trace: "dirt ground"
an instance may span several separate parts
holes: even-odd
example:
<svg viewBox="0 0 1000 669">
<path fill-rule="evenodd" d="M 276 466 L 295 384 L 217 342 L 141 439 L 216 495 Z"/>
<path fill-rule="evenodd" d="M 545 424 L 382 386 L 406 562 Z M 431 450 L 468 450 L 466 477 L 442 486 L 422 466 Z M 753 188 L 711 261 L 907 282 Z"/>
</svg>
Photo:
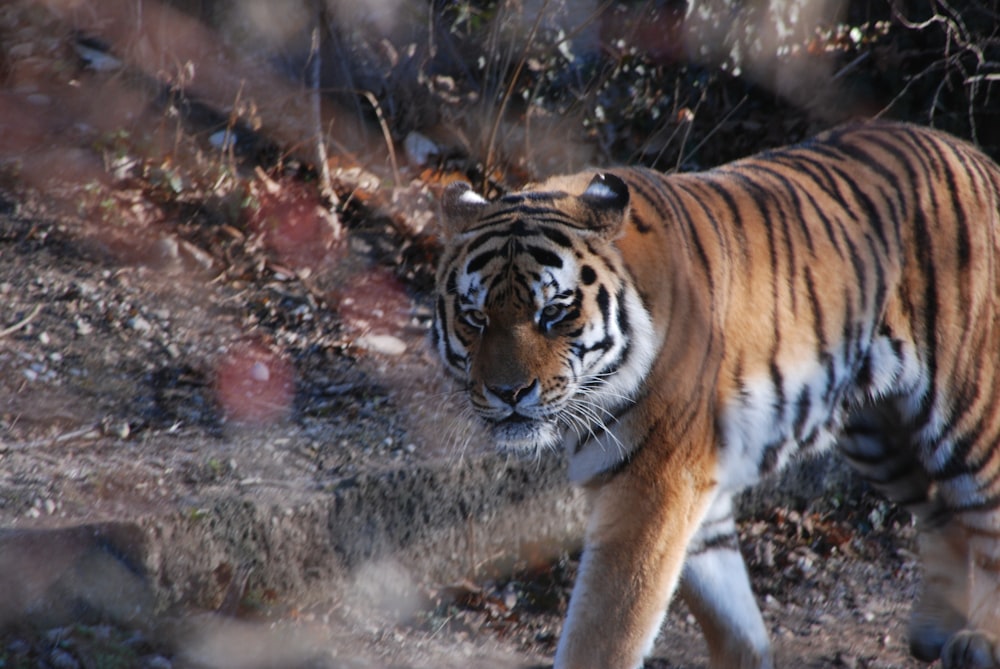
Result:
<svg viewBox="0 0 1000 669">
<path fill-rule="evenodd" d="M 78 518 L 113 519 L 118 505 L 171 505 L 208 487 L 262 484 L 285 457 L 308 461 L 315 474 L 301 486 L 365 467 L 402 466 L 445 453 L 461 435 L 439 437 L 442 425 L 427 419 L 428 401 L 453 400 L 436 385 L 437 365 L 423 347 L 427 322 L 417 294 L 384 290 L 406 312 L 374 344 L 358 345 L 363 332 L 317 301 L 305 282 L 269 271 L 237 277 L 176 269 L 183 256 L 129 258 L 86 235 L 84 222 L 49 217 L 41 194 L 5 192 L 0 215 L 0 293 L 4 301 L 0 344 L 1 512 L 9 527 L 53 526 Z M 773 634 L 781 667 L 918 667 L 906 654 L 905 621 L 918 581 L 909 522 L 873 499 L 854 500 L 836 491 L 823 491 L 811 512 L 769 509 L 743 523 L 744 548 L 763 610 Z M 343 622 L 324 628 L 320 635 L 338 654 L 309 656 L 319 666 L 508 666 L 551 657 L 576 564 L 569 554 L 554 563 L 536 564 L 511 574 L 481 570 L 477 580 L 420 584 L 423 605 L 404 621 Z M 0 657 L 47 661 L 50 666 L 84 666 L 96 647 L 153 666 L 228 666 L 225 662 L 199 664 L 160 635 L 97 622 L 10 633 Z M 704 667 L 704 647 L 692 618 L 676 604 L 649 667 Z M 247 430 L 268 432 L 278 452 L 248 458 L 239 445 Z M 332 604 L 325 614 L 294 618 L 313 630 L 318 621 L 342 618 Z M 194 445 L 208 438 L 232 458 L 206 457 Z M 267 613 L 268 625 L 287 624 L 288 602 Z M 245 421 L 264 412 L 277 422 L 255 427 Z M 306 666 L 302 657 L 285 658 L 271 666 Z M 245 611 L 220 606 L 219 610 L 238 621 Z"/>
</svg>

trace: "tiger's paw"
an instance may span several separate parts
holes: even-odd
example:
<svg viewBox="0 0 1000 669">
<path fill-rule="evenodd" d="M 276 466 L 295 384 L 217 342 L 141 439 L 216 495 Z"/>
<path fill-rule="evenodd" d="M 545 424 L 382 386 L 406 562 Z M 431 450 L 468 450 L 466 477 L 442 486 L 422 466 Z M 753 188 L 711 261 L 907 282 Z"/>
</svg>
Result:
<svg viewBox="0 0 1000 669">
<path fill-rule="evenodd" d="M 1000 669 L 1000 646 L 996 637 L 984 632 L 972 630 L 963 630 L 954 634 L 947 642 L 941 652 L 942 669 Z"/>
<path fill-rule="evenodd" d="M 935 601 L 930 602 L 930 606 L 926 600 L 913 613 L 909 626 L 910 652 L 915 658 L 929 663 L 941 657 L 943 648 L 950 638 L 963 629 L 967 624 L 966 617 L 954 607 Z"/>
</svg>

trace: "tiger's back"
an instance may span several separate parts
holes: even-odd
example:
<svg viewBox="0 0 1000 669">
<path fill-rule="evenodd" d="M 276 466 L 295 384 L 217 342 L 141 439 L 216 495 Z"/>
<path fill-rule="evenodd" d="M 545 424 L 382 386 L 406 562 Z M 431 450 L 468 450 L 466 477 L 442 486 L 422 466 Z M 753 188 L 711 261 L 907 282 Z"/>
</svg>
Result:
<svg viewBox="0 0 1000 669">
<path fill-rule="evenodd" d="M 837 130 L 796 147 L 774 151 L 700 174 L 667 177 L 643 171 L 623 173 L 638 209 L 661 212 L 658 246 L 670 246 L 681 232 L 698 302 L 708 300 L 713 332 L 718 333 L 717 407 L 725 423 L 723 445 L 759 442 L 758 470 L 765 474 L 780 467 L 797 449 L 826 445 L 840 432 L 844 408 L 864 406 L 873 398 L 888 398 L 921 442 L 936 443 L 943 433 L 962 442 L 972 427 L 966 419 L 1000 414 L 1000 390 L 992 364 L 983 364 L 982 356 L 1000 354 L 995 315 L 1000 301 L 997 267 L 1000 228 L 1000 176 L 995 165 L 973 148 L 945 136 L 909 126 L 878 124 Z M 643 254 L 655 225 L 629 230 L 620 245 L 628 263 L 631 248 Z M 997 442 L 1000 420 L 986 426 L 976 419 L 982 445 Z M 636 274 L 636 282 L 654 293 L 658 278 Z M 690 355 L 693 341 L 667 338 L 666 345 L 677 344 Z M 972 460 L 988 465 L 982 452 L 972 455 Z M 946 467 L 944 451 L 933 454 Z"/>
<path fill-rule="evenodd" d="M 731 496 L 801 453 L 836 443 L 864 476 L 919 517 L 927 588 L 913 615 L 911 646 L 919 657 L 943 657 L 946 667 L 1000 666 L 1000 389 L 994 362 L 1000 351 L 998 260 L 1000 169 L 970 145 L 932 131 L 895 123 L 842 127 L 801 145 L 768 152 L 703 173 L 668 176 L 639 168 L 558 178 L 491 204 L 456 189 L 444 205 L 452 236 L 439 278 L 437 341 L 452 371 L 462 380 L 502 446 L 545 446 L 558 441 L 536 427 L 544 423 L 570 453 L 570 475 L 589 487 L 593 509 L 581 568 L 556 660 L 557 667 L 636 667 L 648 651 L 683 568 L 682 591 L 709 639 L 713 667 L 769 667 L 769 643 L 737 548 Z M 505 253 L 484 261 L 482 250 L 492 245 Z M 546 310 L 558 314 L 554 326 L 543 327 Z"/>
</svg>

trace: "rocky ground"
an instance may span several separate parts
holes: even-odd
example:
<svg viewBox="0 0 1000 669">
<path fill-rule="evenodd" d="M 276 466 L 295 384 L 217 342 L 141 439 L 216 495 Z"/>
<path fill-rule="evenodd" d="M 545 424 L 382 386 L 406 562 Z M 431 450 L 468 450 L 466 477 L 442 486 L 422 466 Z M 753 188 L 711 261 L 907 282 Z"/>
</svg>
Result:
<svg viewBox="0 0 1000 669">
<path fill-rule="evenodd" d="M 129 258 L 46 212 L 43 194 L 6 192 L 0 221 L 0 292 L 4 299 L 0 360 L 2 392 L 0 511 L 10 530 L 112 520 L 142 508 L 152 513 L 177 511 L 195 520 L 214 511 L 200 504 L 207 491 L 231 488 L 257 500 L 290 499 L 365 471 L 414 467 L 433 460 L 463 467 L 461 417 L 446 409 L 452 398 L 439 384 L 436 363 L 425 350 L 422 298 L 376 272 L 368 297 L 401 313 L 382 313 L 377 338 L 316 298 L 308 282 L 261 265 L 259 272 L 214 274 L 176 266 L 187 261 L 182 241 L 167 245 L 162 256 Z M 418 596 L 401 617 L 376 614 L 360 622 L 337 597 L 289 601 L 286 593 L 246 587 L 246 576 L 220 574 L 216 584 L 173 591 L 171 616 L 137 628 L 101 614 L 17 627 L 5 636 L 0 657 L 7 666 L 239 666 L 248 659 L 234 640 L 263 624 L 282 640 L 308 635 L 307 652 L 253 655 L 259 666 L 510 666 L 551 656 L 575 569 L 574 556 L 533 561 L 480 560 L 467 578 L 414 584 Z M 743 524 L 744 547 L 783 667 L 917 667 L 906 657 L 905 618 L 918 583 L 909 522 L 872 499 L 855 500 L 837 491 L 823 491 L 809 512 L 762 507 Z M 706 659 L 694 620 L 677 604 L 650 667 L 699 667 Z M 218 648 L 168 630 L 194 624 L 218 629 Z M 168 543 L 159 550 L 191 551 L 192 547 Z"/>
</svg>

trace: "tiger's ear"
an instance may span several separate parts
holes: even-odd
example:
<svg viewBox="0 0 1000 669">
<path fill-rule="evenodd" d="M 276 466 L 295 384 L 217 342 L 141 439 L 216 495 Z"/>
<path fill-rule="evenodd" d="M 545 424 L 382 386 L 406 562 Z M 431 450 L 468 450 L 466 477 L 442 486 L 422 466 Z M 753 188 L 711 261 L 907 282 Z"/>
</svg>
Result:
<svg viewBox="0 0 1000 669">
<path fill-rule="evenodd" d="M 604 238 L 609 239 L 617 237 L 621 231 L 627 214 L 630 200 L 630 194 L 627 184 L 620 178 L 612 174 L 598 174 L 593 178 L 580 198 L 592 214 L 590 229 Z"/>
<path fill-rule="evenodd" d="M 443 234 L 446 239 L 456 236 L 464 231 L 470 223 L 477 219 L 481 211 L 489 204 L 487 200 L 475 193 L 467 182 L 453 182 L 447 186 L 442 196 L 441 204 L 443 227 Z"/>
</svg>

